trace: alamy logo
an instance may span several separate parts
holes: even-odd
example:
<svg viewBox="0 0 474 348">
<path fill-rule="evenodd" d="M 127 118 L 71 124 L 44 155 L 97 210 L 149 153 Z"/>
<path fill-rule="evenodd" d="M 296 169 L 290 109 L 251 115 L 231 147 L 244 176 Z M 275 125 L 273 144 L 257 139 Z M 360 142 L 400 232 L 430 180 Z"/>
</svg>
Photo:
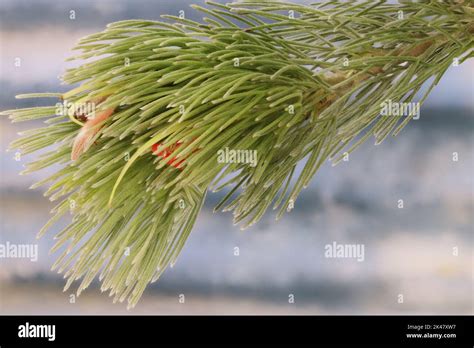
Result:
<svg viewBox="0 0 474 348">
<path fill-rule="evenodd" d="M 38 244 L 14 244 L 7 241 L 6 244 L 0 243 L 0 258 L 28 258 L 31 262 L 36 262 L 38 258 Z"/>
<path fill-rule="evenodd" d="M 325 245 L 325 254 L 324 254 L 326 258 L 355 258 L 359 262 L 364 261 L 365 257 L 365 248 L 364 244 L 339 244 L 334 241 L 332 244 Z"/>
<path fill-rule="evenodd" d="M 243 150 L 229 149 L 228 147 L 222 150 L 222 149 L 217 151 L 217 159 L 218 163 L 237 163 L 248 164 L 252 167 L 255 167 L 257 164 L 257 150 Z"/>
<path fill-rule="evenodd" d="M 77 103 L 69 102 L 65 100 L 61 103 L 56 103 L 56 109 L 55 114 L 59 116 L 64 116 L 68 115 L 71 116 L 78 115 L 92 120 L 95 116 L 96 104 L 93 102 Z"/>
<path fill-rule="evenodd" d="M 411 103 L 405 102 L 393 102 L 389 99 L 384 101 L 384 102 L 380 104 L 381 109 L 380 114 L 383 116 L 396 116 L 413 117 L 414 120 L 418 120 L 420 117 L 420 104 L 415 102 Z"/>
<path fill-rule="evenodd" d="M 26 324 L 18 326 L 18 337 L 23 338 L 46 338 L 50 341 L 55 341 L 55 325 L 43 325 L 29 324 L 29 322 L 24 323 Z"/>
</svg>

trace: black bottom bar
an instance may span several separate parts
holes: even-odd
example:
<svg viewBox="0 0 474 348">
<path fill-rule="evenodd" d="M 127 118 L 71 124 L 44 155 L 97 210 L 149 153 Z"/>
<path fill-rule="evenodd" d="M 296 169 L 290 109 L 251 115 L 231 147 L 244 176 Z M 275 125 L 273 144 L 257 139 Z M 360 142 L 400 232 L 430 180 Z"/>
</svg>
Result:
<svg viewBox="0 0 474 348">
<path fill-rule="evenodd" d="M 134 316 L 0 316 L 0 348 L 32 346 L 76 345 L 80 346 L 129 345 L 135 347 L 177 345 L 226 345 L 233 344 L 276 345 L 284 344 L 289 346 L 322 344 L 327 345 L 393 345 L 426 346 L 473 347 L 473 316 L 286 316 Z"/>
</svg>

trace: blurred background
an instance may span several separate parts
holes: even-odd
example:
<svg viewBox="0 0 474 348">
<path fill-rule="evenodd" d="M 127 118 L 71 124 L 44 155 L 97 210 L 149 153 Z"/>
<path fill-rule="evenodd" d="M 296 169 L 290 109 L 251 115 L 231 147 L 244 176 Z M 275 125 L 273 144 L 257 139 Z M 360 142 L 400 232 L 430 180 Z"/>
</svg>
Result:
<svg viewBox="0 0 474 348">
<path fill-rule="evenodd" d="M 175 266 L 168 269 L 159 281 L 149 286 L 136 308 L 127 312 L 125 304 L 113 304 L 107 293 L 101 293 L 96 283 L 71 304 L 71 291 L 63 292 L 64 278 L 49 270 L 58 254 L 48 255 L 54 235 L 67 220 L 40 240 L 34 238 L 47 219 L 52 206 L 39 189 L 29 190 L 29 185 L 48 174 L 43 172 L 28 176 L 17 175 L 31 156 L 15 161 L 13 152 L 4 151 L 20 130 L 30 128 L 32 124 L 11 124 L 6 117 L 0 119 L 1 176 L 0 181 L 0 243 L 39 244 L 38 262 L 21 259 L 0 259 L 0 314 L 369 314 L 473 314 L 473 228 L 474 60 L 457 67 L 452 66 L 421 109 L 421 119 L 412 122 L 397 138 L 390 138 L 377 147 L 371 139 L 345 161 L 333 168 L 329 162 L 319 171 L 312 183 L 300 196 L 293 211 L 277 222 L 271 212 L 251 229 L 244 231 L 233 225 L 231 214 L 212 214 L 212 208 L 220 198 L 221 194 L 210 194 L 196 225 Z M 102 30 L 110 22 L 126 19 L 158 19 L 161 14 L 177 14 L 184 9 L 187 18 L 200 18 L 188 4 L 204 2 L 199 0 L 147 1 L 142 0 L 54 1 L 0 0 L 0 110 L 37 105 L 48 100 L 17 100 L 13 97 L 18 93 L 66 91 L 57 78 L 70 64 L 63 63 L 80 37 Z M 325 246 L 334 242 L 341 244 L 364 244 L 366 260 L 324 258 Z M 179 294 L 185 294 L 185 303 L 179 303 Z M 397 208 L 400 198 L 404 203 L 404 209 Z M 14 66 L 17 58 L 21 58 L 21 67 Z M 457 153 L 459 161 L 453 161 L 453 153 Z M 240 255 L 233 254 L 237 246 Z"/>
</svg>

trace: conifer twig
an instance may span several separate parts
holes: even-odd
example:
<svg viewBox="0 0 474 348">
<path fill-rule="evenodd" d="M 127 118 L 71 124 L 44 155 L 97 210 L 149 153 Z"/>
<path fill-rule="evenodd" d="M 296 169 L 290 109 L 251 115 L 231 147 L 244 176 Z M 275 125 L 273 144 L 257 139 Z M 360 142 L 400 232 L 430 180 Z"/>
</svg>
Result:
<svg viewBox="0 0 474 348">
<path fill-rule="evenodd" d="M 130 307 L 135 305 L 149 282 L 158 278 L 169 264 L 174 263 L 192 228 L 209 188 L 230 190 L 216 208 L 234 212 L 234 222 L 245 228 L 257 222 L 272 204 L 279 217 L 294 204 L 300 192 L 328 158 L 338 161 L 343 153 L 349 153 L 372 135 L 378 144 L 390 134 L 397 135 L 411 117 L 381 117 L 380 105 L 383 101 L 410 102 L 429 84 L 419 103 L 423 102 L 455 58 L 461 63 L 472 57 L 474 18 L 472 5 L 466 1 L 401 1 L 397 4 L 368 1 L 349 2 L 333 0 L 307 6 L 273 1 L 238 2 L 225 5 L 209 2 L 206 8 L 193 6 L 207 16 L 203 23 L 172 16 L 163 16 L 169 21 L 130 20 L 112 23 L 102 32 L 83 38 L 75 48 L 80 53 L 72 59 L 83 60 L 83 64 L 65 72 L 63 82 L 80 85 L 63 94 L 50 93 L 22 95 L 17 97 L 57 98 L 76 107 L 58 113 L 58 105 L 4 111 L 14 122 L 46 119 L 46 126 L 27 131 L 10 145 L 25 155 L 46 148 L 51 149 L 26 166 L 25 174 L 59 163 L 62 168 L 34 186 L 49 185 L 46 195 L 59 202 L 53 210 L 54 215 L 38 235 L 44 234 L 63 214 L 73 213 L 72 223 L 56 235 L 57 242 L 52 251 L 64 249 L 53 267 L 68 278 L 66 288 L 81 278 L 78 294 L 98 276 L 115 301 L 127 300 Z M 215 153 L 225 148 L 255 150 L 259 160 L 254 167 L 243 163 L 217 163 Z M 77 106 L 93 104 L 92 109 L 78 113 Z M 305 163 L 299 177 L 295 177 L 297 163 Z"/>
</svg>

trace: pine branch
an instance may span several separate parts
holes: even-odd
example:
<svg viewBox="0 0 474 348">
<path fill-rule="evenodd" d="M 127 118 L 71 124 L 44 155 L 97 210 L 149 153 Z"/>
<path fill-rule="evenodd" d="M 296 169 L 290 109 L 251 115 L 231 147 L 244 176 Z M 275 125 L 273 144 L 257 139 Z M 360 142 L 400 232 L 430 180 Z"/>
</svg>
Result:
<svg viewBox="0 0 474 348">
<path fill-rule="evenodd" d="M 51 185 L 46 193 L 52 201 L 59 200 L 52 218 L 41 231 L 42 236 L 63 214 L 73 213 L 72 223 L 56 235 L 55 251 L 68 245 L 53 267 L 68 278 L 66 289 L 73 281 L 82 279 L 78 293 L 87 287 L 98 274 L 104 290 L 109 290 L 114 299 L 135 305 L 149 282 L 158 278 L 170 263 L 175 261 L 191 230 L 209 188 L 229 191 L 215 209 L 234 212 L 234 222 L 245 228 L 257 222 L 272 204 L 279 217 L 294 204 L 299 194 L 327 159 L 338 160 L 373 135 L 379 144 L 390 134 L 397 135 L 411 117 L 381 117 L 379 104 L 388 99 L 398 102 L 412 102 L 427 83 L 431 85 L 419 101 L 423 102 L 455 58 L 462 62 L 472 57 L 474 24 L 473 5 L 463 1 L 441 2 L 436 1 L 387 3 L 331 1 L 306 6 L 288 3 L 258 1 L 225 5 L 209 2 L 207 8 L 193 6 L 205 14 L 204 24 L 173 16 L 162 16 L 171 22 L 132 20 L 112 23 L 105 30 L 82 39 L 76 48 L 80 53 L 72 59 L 84 60 L 83 64 L 64 73 L 63 82 L 80 85 L 64 94 L 51 93 L 23 95 L 17 97 L 52 97 L 73 106 L 66 110 L 60 105 L 4 111 L 15 122 L 46 118 L 47 126 L 28 131 L 10 145 L 25 154 L 51 147 L 50 151 L 28 165 L 25 174 L 59 163 L 63 168 L 36 185 Z M 255 167 L 240 163 L 217 163 L 216 152 L 225 148 L 256 150 L 259 157 Z M 294 179 L 296 164 L 306 161 L 299 178 Z M 80 110 L 81 105 L 92 105 L 93 110 Z"/>
</svg>

